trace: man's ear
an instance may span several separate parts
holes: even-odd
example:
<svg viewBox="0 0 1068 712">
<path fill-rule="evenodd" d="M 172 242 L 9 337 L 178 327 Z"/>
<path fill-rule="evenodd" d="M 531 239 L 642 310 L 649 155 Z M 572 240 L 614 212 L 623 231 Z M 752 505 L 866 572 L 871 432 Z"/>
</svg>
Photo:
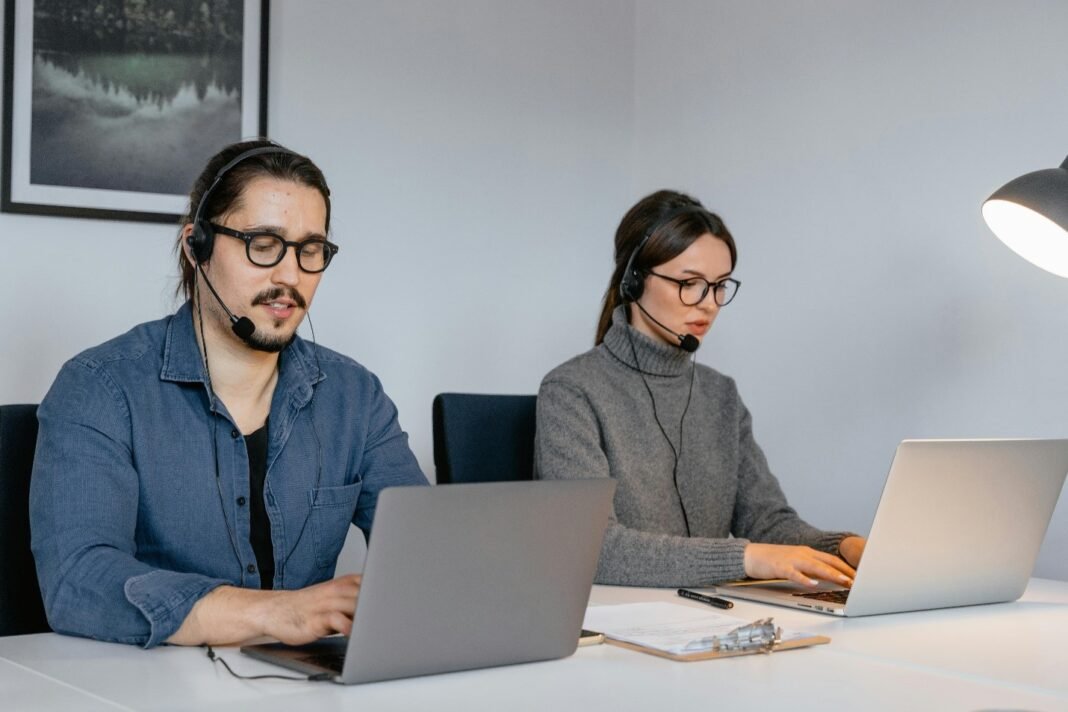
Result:
<svg viewBox="0 0 1068 712">
<path fill-rule="evenodd" d="M 179 237 L 181 248 L 186 258 L 191 265 L 197 267 L 197 262 L 193 255 L 191 245 L 191 241 L 193 233 L 193 223 L 186 223 L 182 229 Z"/>
</svg>

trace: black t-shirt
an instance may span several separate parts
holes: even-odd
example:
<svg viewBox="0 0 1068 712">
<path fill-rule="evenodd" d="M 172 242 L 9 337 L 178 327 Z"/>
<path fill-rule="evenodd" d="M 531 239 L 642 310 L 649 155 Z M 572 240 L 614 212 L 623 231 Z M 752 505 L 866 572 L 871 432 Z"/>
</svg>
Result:
<svg viewBox="0 0 1068 712">
<path fill-rule="evenodd" d="M 266 474 L 268 439 L 268 422 L 263 427 L 245 437 L 249 464 L 251 533 L 250 541 L 254 551 L 261 579 L 261 589 L 268 590 L 273 589 L 274 565 L 273 546 L 271 538 L 270 521 L 266 512 L 264 488 Z"/>
</svg>

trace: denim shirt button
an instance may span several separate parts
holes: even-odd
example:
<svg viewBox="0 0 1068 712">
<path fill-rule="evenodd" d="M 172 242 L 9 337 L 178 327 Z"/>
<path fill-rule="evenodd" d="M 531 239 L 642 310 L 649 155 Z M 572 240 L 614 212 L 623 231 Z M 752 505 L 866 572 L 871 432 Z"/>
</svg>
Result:
<svg viewBox="0 0 1068 712">
<path fill-rule="evenodd" d="M 246 503 L 246 498 L 243 496 L 239 496 L 236 501 L 239 507 L 240 506 L 244 506 Z"/>
<path fill-rule="evenodd" d="M 256 566 L 252 563 L 248 564 L 247 569 L 246 569 L 248 573 L 252 574 L 256 572 Z"/>
<path fill-rule="evenodd" d="M 239 431 L 236 429 L 232 429 L 231 434 L 232 438 L 237 439 L 240 435 Z"/>
</svg>

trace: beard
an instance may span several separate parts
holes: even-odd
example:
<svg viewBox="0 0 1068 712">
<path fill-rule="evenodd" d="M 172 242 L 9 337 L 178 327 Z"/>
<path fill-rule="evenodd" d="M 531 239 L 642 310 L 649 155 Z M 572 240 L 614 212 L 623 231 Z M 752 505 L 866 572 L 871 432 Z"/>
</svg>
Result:
<svg viewBox="0 0 1068 712">
<path fill-rule="evenodd" d="M 294 341 L 296 334 L 294 333 L 287 336 L 271 336 L 265 335 L 257 330 L 244 340 L 249 347 L 255 350 L 270 353 L 278 353 L 282 351 Z"/>
<path fill-rule="evenodd" d="M 252 349 L 269 353 L 279 353 L 291 344 L 296 337 L 296 329 L 293 333 L 286 335 L 271 336 L 256 329 L 244 342 Z M 263 303 L 268 303 L 283 296 L 289 297 L 299 309 L 306 310 L 307 304 L 302 295 L 294 289 L 277 287 L 263 291 L 252 300 L 253 306 Z M 275 322 L 276 327 L 281 326 L 281 322 Z"/>
</svg>

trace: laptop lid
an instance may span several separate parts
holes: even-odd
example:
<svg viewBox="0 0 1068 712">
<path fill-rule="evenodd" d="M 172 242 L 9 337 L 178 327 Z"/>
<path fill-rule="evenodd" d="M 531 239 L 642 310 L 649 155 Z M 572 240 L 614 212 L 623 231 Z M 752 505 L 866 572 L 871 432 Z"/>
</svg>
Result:
<svg viewBox="0 0 1068 712">
<path fill-rule="evenodd" d="M 796 595 L 801 588 L 776 583 L 769 592 L 759 585 L 715 587 L 722 594 L 853 616 L 970 605 L 1017 600 L 1026 587 L 1068 471 L 1068 439 L 1022 440 L 905 440 L 899 445 L 886 481 L 857 576 L 844 606 Z"/>
<path fill-rule="evenodd" d="M 389 488 L 381 492 L 340 683 L 359 683 L 557 658 L 574 653 L 607 525 L 615 482 L 608 479 L 556 481 L 508 482 Z"/>
</svg>

